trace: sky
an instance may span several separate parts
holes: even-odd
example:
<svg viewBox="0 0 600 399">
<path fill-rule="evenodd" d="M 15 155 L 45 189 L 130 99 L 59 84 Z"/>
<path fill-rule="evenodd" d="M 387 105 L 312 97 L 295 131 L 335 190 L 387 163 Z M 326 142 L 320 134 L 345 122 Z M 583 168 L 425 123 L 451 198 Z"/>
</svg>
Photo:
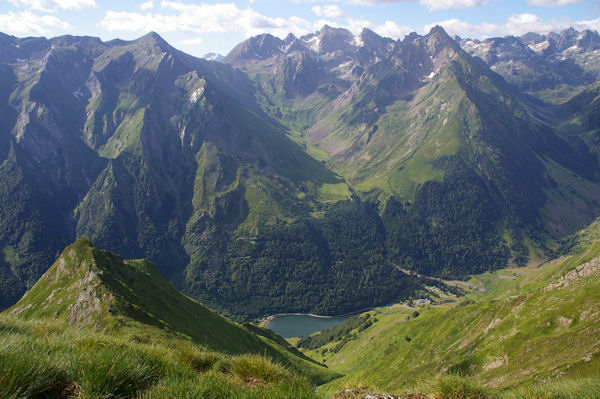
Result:
<svg viewBox="0 0 600 399">
<path fill-rule="evenodd" d="M 441 25 L 449 34 L 481 39 L 494 36 L 519 35 L 529 32 L 548 33 L 572 26 L 579 30 L 587 29 L 600 30 L 600 0 L 284 0 L 232 0 L 228 1 L 158 0 L 0 0 L 0 32 L 20 37 L 33 36 L 53 37 L 66 34 L 96 36 L 106 41 L 117 38 L 132 40 L 154 30 L 175 47 L 198 57 L 213 51 L 225 55 L 237 44 L 249 37 L 266 32 L 284 38 L 289 32 L 299 36 L 317 31 L 325 25 L 345 28 L 358 35 L 365 26 L 384 36 L 399 40 L 410 32 L 427 33 L 434 25 Z"/>
</svg>

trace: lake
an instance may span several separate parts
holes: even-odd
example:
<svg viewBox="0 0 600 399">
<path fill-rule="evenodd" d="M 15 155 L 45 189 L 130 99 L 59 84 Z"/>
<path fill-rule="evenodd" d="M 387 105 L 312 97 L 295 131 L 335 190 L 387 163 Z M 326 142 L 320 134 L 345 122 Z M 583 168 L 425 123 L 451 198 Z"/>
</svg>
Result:
<svg viewBox="0 0 600 399">
<path fill-rule="evenodd" d="M 267 324 L 268 328 L 285 338 L 296 337 L 302 337 L 307 336 L 315 332 L 333 327 L 342 323 L 350 318 L 351 316 L 319 317 L 305 314 L 291 314 L 289 315 L 275 315 Z"/>
</svg>

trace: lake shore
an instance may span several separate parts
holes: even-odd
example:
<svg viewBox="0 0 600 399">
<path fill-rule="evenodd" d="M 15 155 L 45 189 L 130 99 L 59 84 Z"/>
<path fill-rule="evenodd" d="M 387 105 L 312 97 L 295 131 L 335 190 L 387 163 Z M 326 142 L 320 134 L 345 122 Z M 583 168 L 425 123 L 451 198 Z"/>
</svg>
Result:
<svg viewBox="0 0 600 399">
<path fill-rule="evenodd" d="M 263 327 L 269 328 L 269 323 L 278 317 L 287 316 L 307 316 L 317 318 L 329 319 L 356 315 L 365 312 L 375 309 L 374 307 L 369 307 L 371 308 L 367 308 L 355 311 L 337 315 L 320 315 L 309 313 L 280 313 L 271 315 L 264 319 L 259 325 Z"/>
</svg>

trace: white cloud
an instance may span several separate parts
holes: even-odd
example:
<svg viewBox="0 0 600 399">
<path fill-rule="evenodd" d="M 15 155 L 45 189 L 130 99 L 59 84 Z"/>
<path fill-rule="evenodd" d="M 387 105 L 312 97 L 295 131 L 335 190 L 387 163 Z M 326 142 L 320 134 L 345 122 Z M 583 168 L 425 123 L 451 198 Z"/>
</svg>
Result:
<svg viewBox="0 0 600 399">
<path fill-rule="evenodd" d="M 186 45 L 198 45 L 203 43 L 203 39 L 199 37 L 197 38 L 188 39 L 181 41 L 181 44 Z"/>
<path fill-rule="evenodd" d="M 23 6 L 31 10 L 43 11 L 44 12 L 54 12 L 58 9 L 83 9 L 97 6 L 95 0 L 9 0 L 17 7 Z"/>
<path fill-rule="evenodd" d="M 482 4 L 480 0 L 419 0 L 420 4 L 426 6 L 430 12 L 439 9 L 464 8 L 478 7 Z"/>
<path fill-rule="evenodd" d="M 150 10 L 154 8 L 154 4 L 153 0 L 149 0 L 144 2 L 139 5 L 139 9 L 144 10 Z"/>
<path fill-rule="evenodd" d="M 595 30 L 600 31 L 600 18 L 597 18 L 593 20 L 586 20 L 578 21 L 573 24 L 572 24 L 575 29 L 580 30 Z"/>
<path fill-rule="evenodd" d="M 10 12 L 7 14 L 0 14 L 0 31 L 20 36 L 29 35 L 44 35 L 56 30 L 66 31 L 73 28 L 71 25 L 51 15 L 38 16 L 27 11 L 16 13 Z"/>
<path fill-rule="evenodd" d="M 572 26 L 576 29 L 581 30 L 589 29 L 592 30 L 600 30 L 600 18 L 589 20 L 574 21 L 562 20 L 558 21 L 556 20 L 546 21 L 537 15 L 528 13 L 511 15 L 504 24 L 491 24 L 486 22 L 479 24 L 472 24 L 456 19 L 451 19 L 424 26 L 424 32 L 427 32 L 436 25 L 440 25 L 451 35 L 457 35 L 465 37 L 478 38 L 512 35 L 519 36 L 529 32 L 533 32 L 545 34 L 552 31 L 557 32 Z"/>
<path fill-rule="evenodd" d="M 291 32 L 297 35 L 301 35 L 309 33 L 309 22 L 299 17 L 291 17 L 287 19 L 279 17 L 280 18 L 275 18 L 267 17 L 251 9 L 248 9 L 243 11 L 241 16 L 236 19 L 234 27 L 231 31 L 236 30 L 235 26 L 241 26 L 248 36 L 257 35 L 263 33 L 269 33 L 282 38 Z"/>
<path fill-rule="evenodd" d="M 327 0 L 327 2 L 332 3 L 342 3 L 348 5 L 354 5 L 371 6 L 392 4 L 404 2 L 410 2 L 414 0 Z M 323 0 L 292 0 L 292 2 L 297 3 L 303 4 L 307 3 L 311 4 L 318 3 L 323 3 Z"/>
<path fill-rule="evenodd" d="M 528 3 L 532 5 L 539 6 L 556 6 L 561 7 L 566 5 L 578 3 L 582 1 L 583 0 L 527 0 Z"/>
<path fill-rule="evenodd" d="M 548 32 L 554 30 L 561 30 L 566 27 L 564 22 L 547 22 L 542 20 L 538 15 L 525 13 L 511 16 L 505 24 L 503 24 L 502 29 L 506 32 L 503 34 L 520 35 L 530 32 Z"/>
<path fill-rule="evenodd" d="M 415 30 L 410 27 L 406 26 L 398 26 L 395 22 L 391 21 L 385 21 L 385 23 L 374 28 L 374 31 L 378 34 L 384 37 L 389 37 L 395 39 L 403 39 L 407 35 Z"/>
<path fill-rule="evenodd" d="M 152 30 L 163 33 L 168 32 L 191 32 L 195 33 L 216 32 L 237 32 L 242 31 L 246 36 L 250 36 L 262 33 L 269 33 L 283 38 L 290 32 L 297 34 L 303 34 L 308 33 L 310 26 L 309 22 L 298 17 L 282 18 L 273 18 L 265 16 L 250 8 L 241 9 L 232 3 L 202 4 L 186 4 L 175 1 L 162 1 L 161 6 L 162 12 L 151 13 L 125 12 L 107 11 L 99 25 L 111 31 L 124 32 L 122 31 L 145 32 Z"/>
<path fill-rule="evenodd" d="M 355 5 L 371 6 L 382 5 L 392 4 L 404 2 L 409 2 L 413 0 L 347 0 L 348 4 Z"/>
<path fill-rule="evenodd" d="M 463 8 L 479 7 L 488 0 L 419 0 L 420 4 L 426 6 L 431 11 L 440 9 Z M 340 3 L 351 5 L 372 6 L 385 5 L 415 1 L 413 0 L 329 0 L 329 2 Z M 295 3 L 320 3 L 324 0 L 291 0 Z M 580 0 L 553 0 L 558 2 L 565 1 L 582 1 Z M 531 0 L 534 1 L 543 1 L 541 0 Z"/>
<path fill-rule="evenodd" d="M 372 24 L 368 21 L 364 19 L 360 19 L 356 20 L 350 17 L 348 17 L 346 26 L 341 26 L 347 29 L 355 35 L 358 35 L 365 28 L 372 28 Z"/>
<path fill-rule="evenodd" d="M 319 17 L 336 18 L 342 17 L 343 15 L 342 11 L 338 5 L 329 5 L 321 6 L 317 5 L 312 7 L 312 11 Z"/>
<path fill-rule="evenodd" d="M 499 25 L 484 23 L 475 25 L 456 19 L 451 19 L 431 24 L 425 26 L 424 31 L 425 33 L 430 31 L 434 26 L 438 25 L 443 27 L 449 35 L 453 36 L 454 35 L 464 36 L 476 38 L 508 34 L 506 33 L 498 33 L 500 28 Z"/>
</svg>

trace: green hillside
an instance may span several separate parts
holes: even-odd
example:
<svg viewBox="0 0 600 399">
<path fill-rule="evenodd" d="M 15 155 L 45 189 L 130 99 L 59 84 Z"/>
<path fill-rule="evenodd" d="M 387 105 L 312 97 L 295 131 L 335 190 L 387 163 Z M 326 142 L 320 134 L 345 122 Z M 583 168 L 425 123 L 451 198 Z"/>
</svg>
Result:
<svg viewBox="0 0 600 399">
<path fill-rule="evenodd" d="M 338 326 L 338 333 L 318 334 L 306 345 L 306 353 L 324 362 L 331 368 L 345 374 L 344 378 L 329 383 L 322 391 L 332 392 L 344 387 L 368 386 L 381 390 L 401 393 L 410 390 L 420 389 L 441 375 L 460 375 L 469 382 L 487 389 L 490 397 L 497 394 L 503 397 L 598 397 L 597 378 L 600 368 L 599 325 L 600 244 L 596 241 L 589 245 L 588 238 L 598 232 L 594 225 L 583 234 L 574 254 L 537 266 L 502 270 L 477 276 L 471 281 L 458 284 L 471 292 L 457 301 L 444 294 L 430 296 L 435 301 L 447 304 L 410 307 L 403 305 L 377 309 L 347 323 L 348 327 Z M 576 393 L 577 381 L 588 387 L 588 394 Z M 546 386 L 546 395 L 542 385 L 536 388 L 534 384 L 545 381 L 554 383 Z M 570 383 L 574 390 L 568 395 Z M 562 396 L 558 393 L 561 389 L 566 393 Z"/>
<path fill-rule="evenodd" d="M 156 344 L 168 345 L 172 342 L 230 355 L 251 354 L 265 356 L 296 371 L 301 372 L 315 382 L 321 382 L 335 377 L 337 373 L 331 372 L 305 357 L 283 340 L 269 331 L 250 325 L 240 325 L 229 320 L 178 292 L 172 285 L 162 278 L 152 264 L 143 260 L 124 261 L 112 253 L 95 248 L 88 239 L 82 238 L 67 248 L 55 263 L 16 305 L 3 313 L 11 324 L 17 318 L 31 328 L 37 323 L 47 322 L 67 337 L 72 329 L 86 331 L 83 335 L 99 332 L 104 337 L 114 336 L 123 341 L 139 341 L 149 345 Z"/>
</svg>

